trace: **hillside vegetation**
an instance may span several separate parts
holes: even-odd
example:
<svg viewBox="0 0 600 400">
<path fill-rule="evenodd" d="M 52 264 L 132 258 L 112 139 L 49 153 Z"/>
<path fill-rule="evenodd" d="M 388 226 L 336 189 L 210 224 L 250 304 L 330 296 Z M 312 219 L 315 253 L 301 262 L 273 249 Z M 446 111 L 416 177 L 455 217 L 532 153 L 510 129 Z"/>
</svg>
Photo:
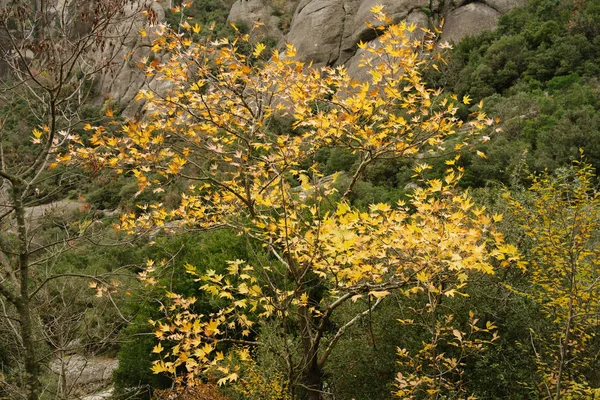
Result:
<svg viewBox="0 0 600 400">
<path fill-rule="evenodd" d="M 120 113 L 126 106 L 102 99 L 79 63 L 53 92 L 53 72 L 40 57 L 36 79 L 5 75 L 1 102 L 0 273 L 0 399 L 70 399 L 88 392 L 63 372 L 74 354 L 119 359 L 112 381 L 114 399 L 314 400 L 319 399 L 594 399 L 600 396 L 600 203 L 596 171 L 600 168 L 600 2 L 593 0 L 533 0 L 501 17 L 497 30 L 466 38 L 445 51 L 435 44 L 433 34 L 413 44 L 411 28 L 385 19 L 385 8 L 371 10 L 388 27 L 366 68 L 369 85 L 352 85 L 341 68 L 314 73 L 294 61 L 292 49 L 267 38 L 264 45 L 254 43 L 249 26 L 231 26 L 226 20 L 232 1 L 200 0 L 165 11 L 166 27 L 146 27 L 142 33 L 154 41 L 139 64 L 148 76 L 167 83 L 167 93 L 144 90 L 139 96 L 147 110 L 131 119 Z M 25 87 L 48 86 L 49 101 Z M 7 32 L 14 30 L 16 14 L 2 16 Z M 21 280 L 25 253 L 30 281 Z M 61 199 L 69 211 L 51 209 Z M 34 161 L 47 153 L 46 165 Z"/>
</svg>

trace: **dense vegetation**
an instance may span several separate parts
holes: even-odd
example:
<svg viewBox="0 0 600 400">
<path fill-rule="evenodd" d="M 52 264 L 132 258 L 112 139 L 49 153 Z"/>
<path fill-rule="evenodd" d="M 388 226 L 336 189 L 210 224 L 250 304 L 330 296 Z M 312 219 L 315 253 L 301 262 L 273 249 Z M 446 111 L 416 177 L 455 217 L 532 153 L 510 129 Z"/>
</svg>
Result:
<svg viewBox="0 0 600 400">
<path fill-rule="evenodd" d="M 470 163 L 465 183 L 471 186 L 483 186 L 492 181 L 511 184 L 527 176 L 528 172 L 553 171 L 578 157 L 579 149 L 583 149 L 589 162 L 596 168 L 600 167 L 598 156 L 599 108 L 598 98 L 599 82 L 600 41 L 598 37 L 600 12 L 599 3 L 592 1 L 532 1 L 525 7 L 514 9 L 502 17 L 497 30 L 466 39 L 456 45 L 446 70 L 432 78 L 433 82 L 461 95 L 469 95 L 476 101 L 484 99 L 489 114 L 502 119 L 503 134 L 482 147 L 488 156 L 488 160 L 474 160 Z"/>
<path fill-rule="evenodd" d="M 477 147 L 487 155 L 485 159 L 475 156 L 472 150 L 461 155 L 466 174 L 460 185 L 473 188 L 477 199 L 491 210 L 504 213 L 503 229 L 510 241 L 520 244 L 522 251 L 528 252 L 522 231 L 501 194 L 508 189 L 518 198 L 526 198 L 531 175 L 545 170 L 565 175 L 582 150 L 586 160 L 595 167 L 599 167 L 597 143 L 598 96 L 597 61 L 599 54 L 597 6 L 592 2 L 581 3 L 533 1 L 526 7 L 514 10 L 502 18 L 498 30 L 463 40 L 447 56 L 448 64 L 440 73 L 428 72 L 430 84 L 458 94 L 459 98 L 469 95 L 476 103 L 483 98 L 488 115 L 501 118 L 502 134 L 491 135 L 491 141 Z M 531 285 L 529 275 L 517 270 L 507 270 L 501 274 L 481 279 L 469 288 L 469 297 L 453 299 L 452 310 L 471 310 L 483 318 L 494 321 L 498 325 L 499 340 L 479 358 L 467 362 L 463 378 L 472 392 L 479 398 L 542 398 L 539 375 L 534 374 L 538 364 L 535 344 L 531 344 L 531 332 L 545 332 L 548 328 L 541 306 L 525 296 L 515 294 Z M 398 303 L 406 302 L 400 295 L 393 303 L 378 310 L 369 320 L 352 327 L 340 342 L 338 349 L 326 372 L 327 382 L 339 398 L 388 398 L 398 367 L 395 349 L 419 346 L 419 331 L 395 326 L 389 322 L 400 318 Z M 398 201 L 410 190 L 411 161 L 379 161 L 370 166 L 352 194 L 352 202 L 361 207 L 381 201 Z M 317 158 L 325 175 L 342 170 L 351 175 L 358 167 L 356 155 L 334 148 L 321 153 Z M 584 373 L 586 382 L 596 388 L 595 360 Z M 433 160 L 432 177 L 440 174 L 443 167 Z M 595 340 L 587 343 L 590 354 L 595 352 Z M 264 365 L 267 372 L 273 366 Z"/>
<path fill-rule="evenodd" d="M 595 172 L 600 166 L 600 3 L 596 1 L 558 0 L 533 0 L 525 7 L 514 9 L 503 17 L 497 30 L 464 39 L 445 55 L 447 63 L 422 74 L 430 87 L 473 99 L 457 106 L 459 116 L 466 122 L 483 99 L 486 114 L 501 121 L 481 133 L 490 139 L 460 152 L 454 166 L 465 171 L 455 190 L 468 190 L 474 201 L 493 217 L 508 246 L 517 247 L 528 268 L 500 267 L 500 259 L 494 261 L 494 274 L 469 272 L 469 283 L 456 295 L 438 296 L 439 306 L 433 317 L 423 310 L 432 304 L 430 291 L 411 296 L 402 291 L 388 293 L 379 307 L 379 294 L 342 304 L 322 331 L 330 338 L 357 315 L 362 316 L 346 328 L 320 373 L 321 389 L 339 399 L 389 399 L 393 393 L 410 398 L 438 398 L 525 399 L 594 398 L 600 391 L 600 296 L 600 257 L 598 250 L 600 207 Z M 216 297 L 200 287 L 213 282 L 211 276 L 229 275 L 232 260 L 244 260 L 249 265 L 275 264 L 278 258 L 257 237 L 244 236 L 230 227 L 245 226 L 252 217 L 249 213 L 223 229 L 173 230 L 152 227 L 133 237 L 111 231 L 112 222 L 128 230 L 111 211 L 120 210 L 133 219 L 146 215 L 141 205 L 159 202 L 168 209 L 177 208 L 191 180 L 171 174 L 162 184 L 161 190 L 138 193 L 139 183 L 133 173 L 116 174 L 114 170 L 97 170 L 90 177 L 89 165 L 62 165 L 43 174 L 31 205 L 65 199 L 85 201 L 85 208 L 72 215 L 49 217 L 43 227 L 42 243 L 49 243 L 64 226 L 76 232 L 84 223 L 101 218 L 104 227 L 98 229 L 106 246 L 99 246 L 95 238 L 58 253 L 47 263 L 56 272 L 115 277 L 121 288 L 103 289 L 99 280 L 95 292 L 75 283 L 49 285 L 39 312 L 47 329 L 71 321 L 72 328 L 63 332 L 60 340 L 79 343 L 77 351 L 117 356 L 120 364 L 114 376 L 115 398 L 149 398 L 155 389 L 170 388 L 172 380 L 151 370 L 164 345 L 174 356 L 179 346 L 174 342 L 158 342 L 149 321 L 166 321 L 173 310 L 208 316 L 228 307 L 226 296 Z M 247 336 L 237 326 L 231 329 L 234 340 L 218 344 L 218 350 L 237 354 L 231 361 L 240 378 L 220 388 L 214 382 L 229 375 L 211 369 L 196 388 L 183 389 L 178 398 L 281 399 L 309 397 L 308 390 L 290 384 L 286 361 L 278 356 L 301 342 L 301 323 L 294 319 L 260 318 L 256 307 L 247 316 L 257 324 Z M 450 149 L 463 138 L 448 137 L 446 151 L 435 152 L 428 161 L 433 168 L 418 170 L 419 180 L 414 178 L 418 156 L 376 159 L 360 171 L 364 157 L 342 146 L 325 146 L 293 167 L 327 177 L 339 173 L 331 189 L 353 188 L 345 198 L 349 207 L 366 214 L 376 204 L 411 200 L 415 189 L 432 179 L 448 177 L 448 162 L 457 154 Z M 35 147 L 24 133 L 39 126 L 25 102 L 16 97 L 12 103 L 2 103 L 3 147 L 18 155 L 35 155 Z M 186 17 L 192 26 L 216 21 L 212 35 L 235 37 L 236 31 L 225 21 L 231 1 L 195 1 L 191 7 L 167 12 L 167 21 L 175 27 Z M 0 356 L 0 398 L 9 398 L 19 384 L 19 353 L 9 350 L 19 343 L 9 318 L 0 320 Z M 408 391 L 419 377 L 432 375 L 426 360 L 437 358 L 447 363 L 458 360 L 433 392 Z M 265 134 L 299 137 L 311 128 L 294 125 L 289 117 L 272 116 Z M 313 306 L 326 299 L 327 284 L 311 274 L 305 297 Z M 105 106 L 87 106 L 82 119 L 97 125 L 110 125 Z M 488 342 L 471 339 L 473 315 L 496 336 Z M 307 183 L 303 174 L 291 172 L 284 179 L 297 192 Z M 235 340 L 268 343 L 252 349 L 250 364 Z M 56 350 L 54 344 L 40 339 L 38 346 L 46 361 Z M 333 194 L 320 212 L 335 212 L 339 194 Z M 433 358 L 423 347 L 432 337 L 440 336 Z M 74 130 L 87 140 L 94 134 L 81 123 Z M 255 47 L 241 42 L 239 51 L 250 57 Z M 458 281 L 439 277 L 444 292 Z M 181 310 L 181 302 L 192 296 L 197 300 Z M 298 209 L 302 218 L 309 219 L 311 209 Z M 316 192 L 330 183 L 320 182 L 311 189 Z M 418 213 L 420 203 L 410 203 L 411 212 Z M 141 272 L 146 285 L 135 282 Z M 318 204 L 320 200 L 307 195 L 308 201 Z M 157 271 L 150 278 L 145 274 L 148 269 Z M 9 235 L 0 239 L 10 242 L 16 239 Z M 69 309 L 51 303 L 57 299 Z M 414 315 L 424 320 L 413 324 Z M 279 211 L 271 210 L 265 221 Z M 157 395 L 168 399 L 169 391 Z M 560 367 L 563 379 L 556 379 Z"/>
</svg>

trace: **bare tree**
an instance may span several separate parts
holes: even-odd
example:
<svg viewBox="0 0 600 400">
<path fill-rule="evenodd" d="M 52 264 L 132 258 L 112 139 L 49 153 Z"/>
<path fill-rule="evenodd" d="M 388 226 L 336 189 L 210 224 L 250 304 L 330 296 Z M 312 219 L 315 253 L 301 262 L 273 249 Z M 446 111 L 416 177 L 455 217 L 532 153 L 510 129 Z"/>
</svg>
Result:
<svg viewBox="0 0 600 400">
<path fill-rule="evenodd" d="M 74 131 L 82 121 L 82 106 L 91 99 L 95 82 L 117 62 L 122 63 L 123 47 L 141 22 L 140 11 L 151 18 L 152 14 L 146 0 L 0 0 L 0 104 L 1 108 L 21 107 L 21 115 L 8 115 L 0 124 L 0 233 L 0 318 L 4 318 L 18 339 L 18 355 L 23 367 L 21 390 L 25 399 L 38 400 L 42 389 L 39 377 L 42 359 L 37 348 L 43 337 L 36 313 L 39 297 L 48 284 L 60 278 L 77 276 L 97 280 L 102 278 L 68 273 L 53 274 L 40 270 L 50 259 L 71 248 L 73 240 L 87 236 L 95 229 L 91 220 L 74 227 L 67 224 L 55 226 L 55 236 L 39 238 L 46 222 L 44 209 L 32 208 L 46 203 L 67 185 L 69 176 L 51 167 L 67 142 L 79 140 Z M 54 183 L 46 189 L 40 189 L 48 180 Z"/>
</svg>

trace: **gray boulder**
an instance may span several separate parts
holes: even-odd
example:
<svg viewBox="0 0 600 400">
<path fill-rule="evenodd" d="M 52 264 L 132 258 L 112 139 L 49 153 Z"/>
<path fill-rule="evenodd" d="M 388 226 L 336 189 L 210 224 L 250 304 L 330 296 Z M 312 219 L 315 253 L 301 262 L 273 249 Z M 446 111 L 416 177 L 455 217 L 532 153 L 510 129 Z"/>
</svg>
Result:
<svg viewBox="0 0 600 400">
<path fill-rule="evenodd" d="M 315 67 L 319 67 L 334 64 L 339 58 L 346 16 L 343 0 L 305 0 L 300 3 L 294 16 L 290 31 L 287 36 L 287 41 L 296 47 L 299 59 L 306 61 L 312 61 Z"/>
<path fill-rule="evenodd" d="M 148 29 L 148 36 L 142 38 L 138 32 L 145 24 L 143 17 L 139 14 L 129 30 L 123 45 L 110 43 L 98 57 L 114 60 L 99 78 L 98 87 L 102 95 L 97 98 L 98 105 L 108 99 L 118 102 L 125 107 L 123 115 L 130 118 L 134 116 L 142 107 L 141 103 L 134 101 L 135 97 L 140 89 L 151 82 L 153 78 L 146 77 L 143 71 L 137 66 L 136 62 L 143 58 L 148 56 L 148 49 L 154 38 L 152 30 Z M 128 12 L 133 14 L 139 10 L 141 5 L 148 3 L 153 14 L 156 22 L 162 22 L 165 17 L 165 12 L 162 6 L 157 2 L 145 0 L 138 0 L 131 4 Z M 155 88 L 158 83 L 154 83 Z"/>
<path fill-rule="evenodd" d="M 294 15 L 292 25 L 286 39 L 298 49 L 298 59 L 307 62 L 312 61 L 315 66 L 346 64 L 353 57 L 357 49 L 356 44 L 360 41 L 368 42 L 375 39 L 378 33 L 366 24 L 379 25 L 374 19 L 371 10 L 375 5 L 382 4 L 387 15 L 395 21 L 400 21 L 417 12 L 427 18 L 427 16 L 419 10 L 429 4 L 428 0 L 303 0 L 299 5 Z"/>
<path fill-rule="evenodd" d="M 60 358 L 53 360 L 50 364 L 50 369 L 61 378 L 58 380 L 64 382 L 65 386 L 62 391 L 77 396 L 84 396 L 90 393 L 93 393 L 106 386 L 111 382 L 113 372 L 118 366 L 118 360 L 109 358 L 104 358 L 91 356 L 73 355 L 74 356 Z"/>
<path fill-rule="evenodd" d="M 259 39 L 263 39 L 267 37 L 278 40 L 283 39 L 283 32 L 279 29 L 280 17 L 274 15 L 274 10 L 263 0 L 237 0 L 232 6 L 231 10 L 228 17 L 228 21 L 237 23 L 241 22 L 247 25 L 250 29 L 259 21 L 262 25 L 251 33 Z"/>
<path fill-rule="evenodd" d="M 446 16 L 445 23 L 443 27 L 442 40 L 450 42 L 459 42 L 462 38 L 479 33 L 485 30 L 490 30 L 495 29 L 501 14 L 494 9 L 482 3 L 470 3 L 452 11 Z"/>
<path fill-rule="evenodd" d="M 492 8 L 499 12 L 503 14 L 509 11 L 510 9 L 527 4 L 527 0 L 483 0 L 483 2 Z"/>
<path fill-rule="evenodd" d="M 356 45 L 359 41 L 368 42 L 377 47 L 378 32 L 366 25 L 370 21 L 375 27 L 379 22 L 374 21 L 371 8 L 381 4 L 385 13 L 395 22 L 406 19 L 420 26 L 432 28 L 444 17 L 446 21 L 441 39 L 455 42 L 469 35 L 496 28 L 500 15 L 511 8 L 525 4 L 528 0 L 484 0 L 468 3 L 472 0 L 454 0 L 445 2 L 438 0 L 301 0 L 294 13 L 289 32 L 282 38 L 296 47 L 298 51 L 296 57 L 301 61 L 312 62 L 315 67 L 345 64 L 353 76 L 361 80 L 361 73 L 358 67 L 361 53 Z M 230 20 L 245 18 L 249 22 L 256 18 L 266 21 L 271 0 L 238 0 L 232 9 Z"/>
<path fill-rule="evenodd" d="M 371 22 L 375 26 L 382 24 L 375 22 L 371 10 L 375 5 L 383 5 L 383 12 L 396 23 L 404 19 L 413 11 L 428 7 L 430 3 L 429 0 L 363 0 L 354 18 L 354 22 L 353 27 L 355 43 L 360 40 L 367 41 L 374 39 L 376 33 L 366 26 L 367 22 Z"/>
</svg>

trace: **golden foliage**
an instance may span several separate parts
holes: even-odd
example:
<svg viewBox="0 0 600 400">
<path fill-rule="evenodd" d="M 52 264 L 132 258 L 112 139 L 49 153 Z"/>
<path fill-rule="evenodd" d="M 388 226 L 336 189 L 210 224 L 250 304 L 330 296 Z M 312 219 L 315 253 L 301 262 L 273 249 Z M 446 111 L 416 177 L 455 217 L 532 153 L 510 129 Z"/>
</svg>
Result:
<svg viewBox="0 0 600 400">
<path fill-rule="evenodd" d="M 243 377 L 233 385 L 233 390 L 248 399 L 257 400 L 291 400 L 292 398 L 290 394 L 289 385 L 284 374 L 278 373 L 273 376 L 266 377 L 253 362 L 245 372 Z"/>
<path fill-rule="evenodd" d="M 582 398 L 592 395 L 592 391 L 581 378 L 581 372 L 594 366 L 598 354 L 589 354 L 587 344 L 596 338 L 600 324 L 597 317 L 600 310 L 600 249 L 598 245 L 600 212 L 600 194 L 594 184 L 594 177 L 592 166 L 576 161 L 574 169 L 552 176 L 547 173 L 534 177 L 528 195 L 523 199 L 507 196 L 513 212 L 517 217 L 530 246 L 527 256 L 530 285 L 526 290 L 513 289 L 539 304 L 548 324 L 547 332 L 532 332 L 539 371 L 543 379 L 538 390 L 547 398 L 556 399 L 562 397 Z"/>
<path fill-rule="evenodd" d="M 165 320 L 155 322 L 157 339 L 175 344 L 168 352 L 159 345 L 154 351 L 160 356 L 152 371 L 177 375 L 178 380 L 194 386 L 205 375 L 220 376 L 219 384 L 237 381 L 240 370 L 232 361 L 250 357 L 244 346 L 225 354 L 218 349 L 219 342 L 247 346 L 256 343 L 248 339 L 261 319 L 293 319 L 300 324 L 303 344 L 303 363 L 289 366 L 295 376 L 305 376 L 307 370 L 320 371 L 345 328 L 330 336 L 324 332 L 332 313 L 344 302 L 364 297 L 373 300 L 374 308 L 394 290 L 406 295 L 458 296 L 472 273 L 493 274 L 492 258 L 506 265 L 518 260 L 518 256 L 493 229 L 494 219 L 455 186 L 463 171 L 452 165 L 441 180 L 421 181 L 407 203 L 373 204 L 367 212 L 350 205 L 348 197 L 368 166 L 381 159 L 442 154 L 447 136 L 458 136 L 456 148 L 466 147 L 485 125 L 492 123 L 480 109 L 465 123 L 457 118 L 458 100 L 426 86 L 420 72 L 426 63 L 443 62 L 434 52 L 433 34 L 426 33 L 421 41 L 411 36 L 414 26 L 390 25 L 380 38 L 378 48 L 366 46 L 362 65 L 372 77 L 367 83 L 352 80 L 343 67 L 311 69 L 294 59 L 295 49 L 289 44 L 284 52 L 273 50 L 269 62 L 262 61 L 264 46 L 255 45 L 248 55 L 239 51 L 250 39 L 241 34 L 233 40 L 210 38 L 197 43 L 160 26 L 152 50 L 163 53 L 162 61 L 143 62 L 146 74 L 166 83 L 165 93 L 142 89 L 137 98 L 146 102 L 144 119 L 126 122 L 119 134 L 110 134 L 102 127 L 89 127 L 91 148 L 71 148 L 74 158 L 133 173 L 141 189 L 156 188 L 169 179 L 182 178 L 192 183 L 174 210 L 158 204 L 140 206 L 141 214 L 123 214 L 119 228 L 127 232 L 160 227 L 171 221 L 193 228 L 229 227 L 261 243 L 271 257 L 269 264 L 252 265 L 244 260 L 231 261 L 225 274 L 188 267 L 205 292 L 229 304 L 210 316 L 193 313 L 194 300 L 170 292 Z M 314 157 L 319 150 L 332 147 L 345 148 L 358 156 L 359 164 L 354 174 L 346 179 L 321 176 Z M 309 289 L 317 278 L 326 289 L 319 299 L 312 298 Z M 274 130 L 275 123 L 290 120 L 289 130 Z M 391 23 L 380 10 L 374 10 L 378 20 Z M 417 176 L 428 167 L 424 163 L 416 167 Z M 152 275 L 144 272 L 143 277 L 153 284 Z"/>
</svg>

